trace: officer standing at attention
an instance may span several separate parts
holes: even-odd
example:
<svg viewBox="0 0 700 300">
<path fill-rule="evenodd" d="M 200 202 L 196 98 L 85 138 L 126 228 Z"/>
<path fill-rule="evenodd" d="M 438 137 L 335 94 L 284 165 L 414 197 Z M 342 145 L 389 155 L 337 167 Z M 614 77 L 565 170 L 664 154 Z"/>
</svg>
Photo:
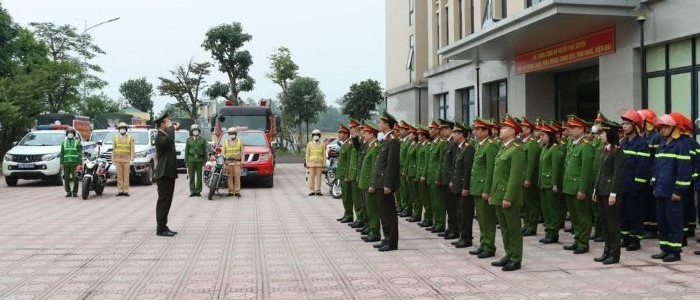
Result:
<svg viewBox="0 0 700 300">
<path fill-rule="evenodd" d="M 538 175 L 538 187 L 540 191 L 543 214 L 545 236 L 539 242 L 545 244 L 559 243 L 559 231 L 563 226 L 566 213 L 566 209 L 564 201 L 561 197 L 560 190 L 562 186 L 563 168 L 565 153 L 564 146 L 561 145 L 557 139 L 557 130 L 543 122 L 539 121 L 536 126 L 536 131 L 539 135 L 539 141 L 542 146 L 539 162 Z"/>
<path fill-rule="evenodd" d="M 82 161 L 82 147 L 80 139 L 76 137 L 76 130 L 72 127 L 66 127 L 66 137 L 61 146 L 61 150 L 60 163 L 63 168 L 64 187 L 66 192 L 66 197 L 77 197 L 78 187 L 79 182 L 76 173 L 76 168 Z M 72 189 L 70 188 L 72 183 Z"/>
<path fill-rule="evenodd" d="M 234 196 L 241 197 L 240 191 L 241 189 L 241 180 L 240 182 L 242 160 L 244 156 L 244 144 L 237 136 L 237 128 L 232 127 L 227 130 L 228 138 L 224 143 L 223 151 L 225 159 L 228 164 L 229 172 L 228 180 L 227 184 L 228 188 L 228 196 Z"/>
<path fill-rule="evenodd" d="M 118 191 L 117 196 L 129 196 L 129 186 L 130 164 L 133 160 L 135 155 L 135 147 L 133 137 L 127 134 L 128 125 L 121 121 L 118 125 L 119 134 L 115 136 L 113 144 L 115 145 L 112 154 L 112 160 L 116 167 L 117 175 L 117 183 Z"/>
<path fill-rule="evenodd" d="M 314 129 L 311 136 L 313 140 L 308 142 L 306 149 L 306 164 L 310 174 L 309 179 L 309 196 L 317 195 L 321 197 L 321 179 L 323 170 L 325 167 L 325 161 L 326 157 L 325 150 L 325 145 L 320 141 L 321 133 L 319 129 Z"/>
<path fill-rule="evenodd" d="M 471 128 L 457 122 L 454 127 L 453 132 L 453 140 L 457 146 L 455 151 L 454 162 L 451 180 L 448 185 L 454 197 L 458 198 L 458 208 L 456 221 L 459 231 L 459 240 L 451 243 L 457 248 L 464 248 L 472 246 L 473 237 L 472 232 L 474 213 L 474 199 L 469 195 L 470 189 L 472 164 L 474 159 L 475 150 L 468 139 Z"/>
<path fill-rule="evenodd" d="M 398 240 L 399 236 L 398 227 L 398 217 L 396 213 L 396 205 L 394 194 L 399 185 L 400 176 L 399 171 L 400 142 L 391 129 L 397 122 L 394 117 L 385 111 L 380 118 L 379 129 L 384 135 L 383 140 L 378 152 L 374 168 L 372 185 L 367 192 L 372 193 L 378 193 L 379 201 L 380 216 L 385 239 L 380 243 L 374 246 L 380 251 L 390 251 L 398 249 Z"/>
<path fill-rule="evenodd" d="M 346 180 L 348 164 L 349 166 L 350 153 L 353 146 L 349 139 L 350 131 L 347 127 L 341 124 L 338 130 L 338 138 L 341 146 L 340 149 L 336 169 L 337 180 L 340 180 L 342 194 L 341 194 L 344 211 L 343 216 L 335 220 L 346 223 L 352 222 L 353 218 L 353 205 L 349 183 Z"/>
<path fill-rule="evenodd" d="M 584 140 L 585 130 L 589 125 L 577 116 L 571 115 L 567 122 L 568 131 L 572 140 L 570 148 L 567 152 L 565 160 L 565 169 L 563 187 L 562 192 L 566 200 L 571 219 L 575 242 L 571 245 L 564 246 L 564 250 L 573 250 L 575 255 L 589 252 L 589 241 L 592 222 L 591 205 L 589 204 L 592 174 L 591 173 L 594 150 L 588 141 Z"/>
<path fill-rule="evenodd" d="M 166 111 L 161 117 L 153 121 L 158 129 L 158 133 L 155 142 L 157 159 L 156 168 L 155 179 L 158 186 L 158 199 L 156 208 L 157 230 L 156 232 L 158 236 L 162 236 L 171 237 L 178 233 L 170 230 L 167 225 L 169 212 L 172 202 L 174 192 L 175 182 L 178 177 L 176 163 L 175 142 L 175 129 L 180 126 L 176 123 L 172 124 L 169 115 Z"/>
<path fill-rule="evenodd" d="M 433 226 L 425 229 L 433 233 L 441 233 L 445 231 L 446 221 L 446 211 L 443 185 L 448 184 L 441 181 L 445 148 L 447 143 L 445 134 L 443 134 L 441 128 L 442 124 L 434 121 L 435 133 L 435 138 L 433 141 L 428 157 L 428 166 L 426 179 L 430 187 L 430 195 L 433 206 Z M 447 128 L 448 124 L 445 124 L 445 128 Z"/>
<path fill-rule="evenodd" d="M 187 140 L 185 148 L 185 159 L 189 180 L 190 197 L 201 196 L 202 186 L 202 169 L 208 157 L 207 152 L 207 142 L 200 135 L 201 132 L 198 124 L 192 124 L 190 131 L 191 136 Z"/>
<path fill-rule="evenodd" d="M 506 114 L 500 132 L 500 137 L 503 142 L 503 146 L 496 157 L 491 193 L 489 204 L 495 207 L 496 213 L 501 230 L 505 253 L 505 257 L 500 260 L 491 264 L 493 266 L 502 267 L 502 271 L 513 271 L 521 268 L 523 240 L 520 215 L 522 210 L 523 200 L 523 193 L 524 171 L 526 160 L 526 154 L 521 145 L 514 139 L 522 130 L 519 123 Z"/>
<path fill-rule="evenodd" d="M 499 150 L 497 145 L 490 137 L 494 124 L 489 121 L 483 119 L 477 118 L 474 122 L 475 145 L 476 151 L 471 171 L 470 194 L 474 202 L 478 219 L 480 234 L 480 245 L 477 249 L 469 251 L 469 254 L 475 255 L 479 258 L 485 258 L 494 257 L 496 250 L 495 242 L 496 220 L 497 218 L 494 206 L 489 205 L 488 201 L 490 197 L 493 179 L 493 174 L 495 163 L 495 158 Z"/>
<path fill-rule="evenodd" d="M 433 225 L 433 211 L 430 193 L 430 188 L 427 182 L 426 177 L 428 166 L 428 158 L 432 145 L 431 138 L 433 135 L 432 133 L 434 129 L 421 126 L 419 129 L 419 144 L 417 152 L 416 181 L 419 188 L 419 198 L 421 202 L 423 214 L 423 220 L 417 224 L 421 227 L 429 227 Z"/>
<path fill-rule="evenodd" d="M 533 135 L 536 126 L 524 117 L 521 122 L 523 132 L 520 136 L 522 143 L 523 150 L 526 151 L 527 163 L 525 178 L 523 185 L 524 189 L 524 200 L 525 216 L 524 221 L 523 236 L 533 236 L 537 234 L 537 227 L 542 215 L 542 207 L 537 180 L 540 154 L 541 149 L 539 143 Z"/>
<path fill-rule="evenodd" d="M 458 207 L 460 191 L 459 193 L 454 193 L 449 185 L 452 180 L 455 163 L 455 157 L 459 144 L 454 140 L 453 129 L 455 124 L 449 121 L 443 120 L 441 122 L 441 132 L 446 139 L 446 143 L 443 158 L 443 163 L 440 175 L 440 180 L 443 184 L 443 202 L 444 200 L 447 216 L 447 221 L 445 233 L 439 233 L 438 236 L 441 236 L 448 240 L 455 239 L 460 237 L 460 232 L 458 218 Z"/>
<path fill-rule="evenodd" d="M 623 157 L 624 157 L 623 196 L 624 201 L 620 202 L 621 222 L 622 247 L 626 247 L 626 251 L 635 251 L 641 248 L 641 241 L 645 236 L 644 228 L 645 212 L 647 192 L 650 181 L 653 161 L 649 147 L 644 138 L 639 136 L 644 124 L 642 117 L 635 110 L 627 110 L 621 115 L 624 138 L 622 141 Z"/>
<path fill-rule="evenodd" d="M 365 123 L 362 132 L 364 139 L 367 144 L 367 149 L 363 159 L 362 165 L 359 172 L 358 183 L 359 188 L 364 190 L 362 192 L 366 194 L 364 199 L 366 199 L 365 210 L 367 217 L 368 234 L 361 239 L 367 242 L 375 242 L 380 241 L 381 237 L 380 232 L 380 219 L 379 202 L 383 199 L 382 195 L 376 192 L 369 193 L 369 189 L 373 184 L 373 169 L 380 146 L 377 140 L 378 129 L 372 124 Z"/>
</svg>

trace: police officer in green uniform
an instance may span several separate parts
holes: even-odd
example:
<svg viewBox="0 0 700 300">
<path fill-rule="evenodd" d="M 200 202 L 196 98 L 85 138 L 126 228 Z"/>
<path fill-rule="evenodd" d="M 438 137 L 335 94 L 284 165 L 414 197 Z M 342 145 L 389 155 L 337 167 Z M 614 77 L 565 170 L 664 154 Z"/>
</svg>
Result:
<svg viewBox="0 0 700 300">
<path fill-rule="evenodd" d="M 367 148 L 367 142 L 362 134 L 363 126 L 360 125 L 358 133 L 359 137 L 358 142 L 355 146 L 357 153 L 357 160 L 354 166 L 356 170 L 354 178 L 355 185 L 355 189 L 353 192 L 356 198 L 357 204 L 360 208 L 360 211 L 354 224 L 349 224 L 350 227 L 356 229 L 357 232 L 364 233 L 368 232 L 369 229 L 366 208 L 366 195 L 365 190 L 359 187 L 359 182 L 360 172 Z"/>
<path fill-rule="evenodd" d="M 406 186 L 408 190 L 409 206 L 411 213 L 411 217 L 406 220 L 409 222 L 417 222 L 422 220 L 422 207 L 419 194 L 418 185 L 416 181 L 417 159 L 417 151 L 419 147 L 418 136 L 418 129 L 410 125 L 409 134 L 410 146 L 408 147 L 406 181 Z"/>
<path fill-rule="evenodd" d="M 377 194 L 369 194 L 369 189 L 373 182 L 373 169 L 380 144 L 377 140 L 378 130 L 374 124 L 365 123 L 363 127 L 362 133 L 367 144 L 367 150 L 364 156 L 362 165 L 358 181 L 358 186 L 365 194 L 366 204 L 365 209 L 368 220 L 368 235 L 361 237 L 366 242 L 376 242 L 381 239 L 380 230 L 380 225 L 379 202 L 380 200 Z"/>
<path fill-rule="evenodd" d="M 340 222 L 348 223 L 353 221 L 353 204 L 352 193 L 349 181 L 346 181 L 347 175 L 347 170 L 349 163 L 350 155 L 353 146 L 351 141 L 349 140 L 350 134 L 350 130 L 345 126 L 341 124 L 338 130 L 338 135 L 341 145 L 339 153 L 339 157 L 336 166 L 336 175 L 341 184 L 341 196 L 344 209 L 344 215 L 336 220 Z"/>
<path fill-rule="evenodd" d="M 523 134 L 521 134 L 522 148 L 526 152 L 527 164 L 525 175 L 525 180 L 523 185 L 524 189 L 523 193 L 525 213 L 523 233 L 523 236 L 536 236 L 538 224 L 542 215 L 542 207 L 538 185 L 538 175 L 539 161 L 541 148 L 537 140 L 532 134 L 535 129 L 535 125 L 524 117 L 519 124 L 522 125 Z"/>
<path fill-rule="evenodd" d="M 392 251 L 398 249 L 398 241 L 399 237 L 398 224 L 398 217 L 396 213 L 396 204 L 394 194 L 399 185 L 400 176 L 399 171 L 400 143 L 397 137 L 393 133 L 391 129 L 396 123 L 396 119 L 385 111 L 380 118 L 379 129 L 384 135 L 382 143 L 378 151 L 373 172 L 373 179 L 368 192 L 372 194 L 376 193 L 379 201 L 380 215 L 384 240 L 380 243 L 375 245 L 379 251 Z"/>
<path fill-rule="evenodd" d="M 471 129 L 467 125 L 456 122 L 453 131 L 453 139 L 456 145 L 454 157 L 453 171 L 449 185 L 450 190 L 454 197 L 458 199 L 456 222 L 459 230 L 459 240 L 452 243 L 457 248 L 463 248 L 472 246 L 473 237 L 472 232 L 474 213 L 474 199 L 469 195 L 471 179 L 471 171 L 474 158 L 475 150 L 468 139 Z"/>
<path fill-rule="evenodd" d="M 428 196 L 427 187 L 425 180 L 426 159 L 425 156 L 428 143 L 430 139 L 429 130 L 423 125 L 418 125 L 418 141 L 416 147 L 416 171 L 414 182 L 418 191 L 417 196 L 419 208 L 418 207 L 419 212 L 418 216 L 415 215 L 421 222 L 417 224 L 421 227 L 425 227 L 432 226 L 432 211 Z"/>
<path fill-rule="evenodd" d="M 566 155 L 565 162 L 563 189 L 562 191 L 564 195 L 570 215 L 575 242 L 571 245 L 564 246 L 564 250 L 573 250 L 576 255 L 589 252 L 589 241 L 592 222 L 592 218 L 590 201 L 591 180 L 592 163 L 594 156 L 594 150 L 590 143 L 584 139 L 585 133 L 585 129 L 589 127 L 588 123 L 576 116 L 571 115 L 567 121 L 567 125 L 571 140 L 571 145 Z"/>
<path fill-rule="evenodd" d="M 433 137 L 437 136 L 437 126 L 435 122 L 432 122 L 429 128 L 423 128 L 425 129 L 423 133 L 425 137 L 418 155 L 418 175 L 420 182 L 419 186 L 420 188 L 420 195 L 424 211 L 423 221 L 417 225 L 423 227 L 431 228 L 433 225 L 433 204 L 430 195 L 430 185 L 427 180 L 429 161 L 429 156 L 433 145 L 432 141 Z"/>
<path fill-rule="evenodd" d="M 61 146 L 61 150 L 60 163 L 63 168 L 64 187 L 66 192 L 66 197 L 77 197 L 79 181 L 76 175 L 76 168 L 82 161 L 82 147 L 80 139 L 77 137 L 76 130 L 72 127 L 66 127 L 66 137 Z"/>
<path fill-rule="evenodd" d="M 476 151 L 471 171 L 470 191 L 469 192 L 475 205 L 480 231 L 480 244 L 479 248 L 468 252 L 470 254 L 475 255 L 479 258 L 484 258 L 493 257 L 496 251 L 495 240 L 496 222 L 497 218 L 494 206 L 489 205 L 487 201 L 490 197 L 493 179 L 493 174 L 495 163 L 495 158 L 499 150 L 497 145 L 490 137 L 494 124 L 487 120 L 477 118 L 473 124 L 475 139 L 475 145 Z"/>
<path fill-rule="evenodd" d="M 360 132 L 359 126 L 361 124 L 354 120 L 350 120 L 350 132 L 351 136 L 350 141 L 352 145 L 350 152 L 348 165 L 345 177 L 345 181 L 348 186 L 349 195 L 352 199 L 355 213 L 355 221 L 353 222 L 352 218 L 349 220 L 345 220 L 344 223 L 350 223 L 350 225 L 355 225 L 361 222 L 364 213 L 360 202 L 361 196 L 356 191 L 358 190 L 356 181 L 355 180 L 357 176 L 357 170 L 359 151 L 362 143 L 359 136 Z"/>
<path fill-rule="evenodd" d="M 524 170 L 526 163 L 526 154 L 520 143 L 515 140 L 517 135 L 522 131 L 520 124 L 507 115 L 500 130 L 500 136 L 504 145 L 497 155 L 495 164 L 489 204 L 495 207 L 496 213 L 501 230 L 504 247 L 506 255 L 501 260 L 492 263 L 492 266 L 502 267 L 502 271 L 513 271 L 521 268 L 523 245 L 522 226 L 520 217 L 523 203 L 523 194 Z"/>
<path fill-rule="evenodd" d="M 409 192 L 407 180 L 408 156 L 408 150 L 411 144 L 408 136 L 410 127 L 409 124 L 402 120 L 397 126 L 398 135 L 400 142 L 400 187 L 397 193 L 397 199 L 399 203 L 399 216 L 404 217 L 409 217 L 412 215 L 412 211 L 408 207 Z"/>
<path fill-rule="evenodd" d="M 445 231 L 446 221 L 446 211 L 444 195 L 442 189 L 444 184 L 441 179 L 445 148 L 447 143 L 446 138 L 440 129 L 441 124 L 436 121 L 433 127 L 437 127 L 434 132 L 436 133 L 428 156 L 428 167 L 426 180 L 429 186 L 431 203 L 433 204 L 433 226 L 425 229 L 433 233 L 440 233 Z"/>
<path fill-rule="evenodd" d="M 191 126 L 190 132 L 191 136 L 187 140 L 185 148 L 185 161 L 187 169 L 189 181 L 190 197 L 201 196 L 202 186 L 202 169 L 207 158 L 207 143 L 205 139 L 200 136 L 201 131 L 199 125 L 195 124 Z"/>
<path fill-rule="evenodd" d="M 545 244 L 559 243 L 559 230 L 563 227 L 566 211 L 566 207 L 562 198 L 560 189 L 562 188 L 563 167 L 565 155 L 564 147 L 557 141 L 557 129 L 541 121 L 536 123 L 536 131 L 539 136 L 539 140 L 542 146 L 539 162 L 538 175 L 538 187 L 540 191 L 545 235 L 539 242 Z"/>
</svg>

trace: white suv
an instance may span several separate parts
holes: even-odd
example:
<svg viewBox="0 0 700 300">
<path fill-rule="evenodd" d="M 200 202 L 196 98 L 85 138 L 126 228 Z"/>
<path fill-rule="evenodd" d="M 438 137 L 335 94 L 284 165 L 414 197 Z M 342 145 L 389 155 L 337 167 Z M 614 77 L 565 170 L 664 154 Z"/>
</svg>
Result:
<svg viewBox="0 0 700 300">
<path fill-rule="evenodd" d="M 131 164 L 131 173 L 130 178 L 132 182 L 138 180 L 141 184 L 150 185 L 154 182 L 155 174 L 156 152 L 153 143 L 154 139 L 150 129 L 142 128 L 132 128 L 127 132 L 134 138 L 135 148 L 135 158 Z M 104 139 L 102 148 L 105 150 L 100 155 L 111 163 L 113 146 L 115 136 L 120 133 L 115 131 L 107 135 Z M 110 165 L 108 172 L 108 178 L 116 178 L 116 166 Z"/>
<path fill-rule="evenodd" d="M 185 149 L 187 140 L 190 136 L 189 130 L 181 130 L 183 129 L 175 131 L 175 137 L 176 159 L 176 166 L 179 172 L 181 169 L 186 171 L 185 156 Z"/>
<path fill-rule="evenodd" d="M 34 130 L 25 135 L 19 143 L 15 143 L 15 146 L 5 154 L 3 161 L 2 170 L 7 186 L 16 186 L 19 179 L 33 179 L 50 180 L 58 185 L 62 184 L 62 169 L 60 165 L 61 148 L 62 144 L 66 137 L 66 130 Z M 83 146 L 83 153 L 88 152 L 92 149 L 86 149 L 86 142 L 82 142 Z M 82 140 L 78 132 L 76 137 Z"/>
</svg>

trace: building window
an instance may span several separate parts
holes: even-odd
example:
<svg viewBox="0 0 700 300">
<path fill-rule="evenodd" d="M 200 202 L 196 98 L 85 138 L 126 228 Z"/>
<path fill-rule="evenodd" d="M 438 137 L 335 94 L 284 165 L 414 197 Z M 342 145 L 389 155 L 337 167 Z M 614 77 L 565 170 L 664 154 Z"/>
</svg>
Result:
<svg viewBox="0 0 700 300">
<path fill-rule="evenodd" d="M 488 88 L 487 90 L 489 94 L 490 116 L 496 120 L 501 120 L 507 113 L 507 83 L 506 79 L 501 81 L 493 82 L 487 84 Z"/>
<path fill-rule="evenodd" d="M 476 113 L 475 106 L 475 90 L 473 86 L 468 88 L 458 90 L 456 94 L 459 99 L 460 104 L 461 108 L 461 121 L 468 124 L 472 124 L 475 118 Z"/>
<path fill-rule="evenodd" d="M 526 3 L 526 7 L 530 7 L 536 4 L 543 2 L 545 0 L 527 0 Z"/>
<path fill-rule="evenodd" d="M 458 21 L 456 22 L 455 23 L 459 31 L 458 30 L 459 36 L 458 34 L 459 39 L 463 38 L 464 36 L 464 13 L 463 0 L 459 0 L 458 3 Z"/>
<path fill-rule="evenodd" d="M 445 33 L 444 45 L 440 45 L 443 46 L 449 45 L 450 41 L 449 20 L 449 15 L 450 17 L 449 11 L 449 7 L 445 7 L 444 15 L 443 19 L 444 23 Z"/>
<path fill-rule="evenodd" d="M 437 110 L 437 116 L 438 118 L 447 119 L 447 112 L 449 108 L 448 102 L 447 97 L 448 99 L 448 93 L 444 93 L 435 96 L 437 101 L 437 106 L 436 104 Z"/>
<path fill-rule="evenodd" d="M 414 24 L 415 20 L 415 0 L 408 0 L 409 4 L 409 26 L 411 26 Z"/>
<path fill-rule="evenodd" d="M 409 38 L 408 56 L 407 57 L 406 70 L 409 70 L 409 82 L 413 82 L 413 75 L 415 56 L 415 38 L 413 34 L 411 34 Z"/>
<path fill-rule="evenodd" d="M 698 50 L 700 46 L 700 39 L 688 39 L 651 47 L 647 49 L 645 58 L 647 66 L 645 77 L 647 89 L 646 98 L 643 102 L 646 108 L 650 108 L 656 111 L 658 115 L 672 111 L 681 113 L 693 120 L 698 119 L 700 106 L 700 62 L 698 56 Z M 695 132 L 700 134 L 700 130 Z"/>
<path fill-rule="evenodd" d="M 474 33 L 475 23 L 474 4 L 474 0 L 470 0 L 470 34 L 472 34 Z"/>
</svg>

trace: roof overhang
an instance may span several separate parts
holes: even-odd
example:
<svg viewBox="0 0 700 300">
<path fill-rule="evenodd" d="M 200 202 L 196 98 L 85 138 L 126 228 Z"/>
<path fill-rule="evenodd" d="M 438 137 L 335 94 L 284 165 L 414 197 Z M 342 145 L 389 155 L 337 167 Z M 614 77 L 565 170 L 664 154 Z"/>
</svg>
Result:
<svg viewBox="0 0 700 300">
<path fill-rule="evenodd" d="M 632 10 L 640 5 L 640 0 L 550 0 L 542 2 L 515 15 L 497 22 L 493 26 L 438 50 L 438 54 L 449 60 L 496 61 L 512 61 L 516 55 L 545 47 L 576 38 L 611 27 L 620 22 L 628 22 L 636 18 Z"/>
</svg>

